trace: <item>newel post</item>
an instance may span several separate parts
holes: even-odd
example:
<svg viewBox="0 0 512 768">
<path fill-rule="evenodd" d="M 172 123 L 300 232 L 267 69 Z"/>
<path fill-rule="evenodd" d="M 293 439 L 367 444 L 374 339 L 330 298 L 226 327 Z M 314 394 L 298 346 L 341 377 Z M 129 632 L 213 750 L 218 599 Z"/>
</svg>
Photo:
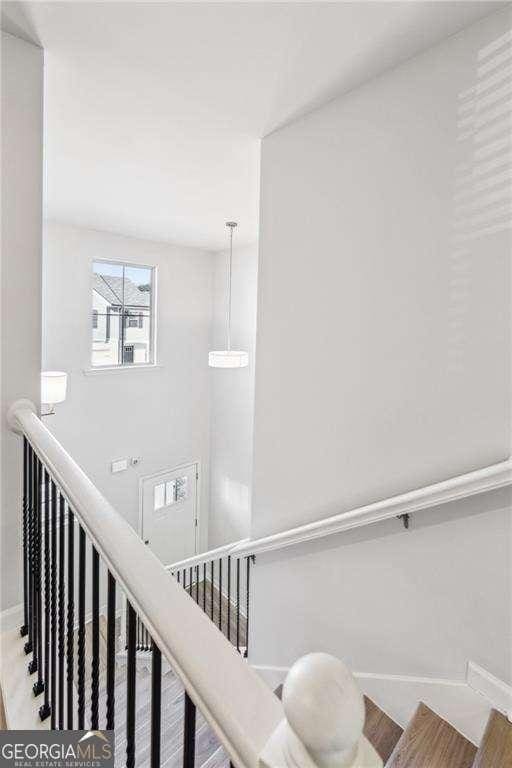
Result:
<svg viewBox="0 0 512 768">
<path fill-rule="evenodd" d="M 338 659 L 326 653 L 313 653 L 300 658 L 290 670 L 284 684 L 282 699 L 285 716 L 271 737 L 260 757 L 260 765 L 267 768 L 382 768 L 382 760 L 363 734 L 365 710 L 363 697 L 350 670 Z"/>
</svg>

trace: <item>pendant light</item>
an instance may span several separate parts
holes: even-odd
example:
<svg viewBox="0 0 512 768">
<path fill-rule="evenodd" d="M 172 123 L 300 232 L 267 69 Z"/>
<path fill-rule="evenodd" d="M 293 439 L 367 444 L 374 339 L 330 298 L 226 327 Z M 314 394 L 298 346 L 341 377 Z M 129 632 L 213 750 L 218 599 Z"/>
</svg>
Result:
<svg viewBox="0 0 512 768">
<path fill-rule="evenodd" d="M 230 221 L 225 224 L 229 228 L 230 234 L 230 247 L 229 258 L 228 281 L 228 298 L 227 321 L 227 349 L 223 350 L 215 350 L 209 352 L 209 366 L 216 368 L 240 368 L 248 366 L 248 353 L 245 351 L 231 349 L 231 295 L 232 273 L 233 235 L 233 231 L 237 226 L 237 222 Z"/>
</svg>

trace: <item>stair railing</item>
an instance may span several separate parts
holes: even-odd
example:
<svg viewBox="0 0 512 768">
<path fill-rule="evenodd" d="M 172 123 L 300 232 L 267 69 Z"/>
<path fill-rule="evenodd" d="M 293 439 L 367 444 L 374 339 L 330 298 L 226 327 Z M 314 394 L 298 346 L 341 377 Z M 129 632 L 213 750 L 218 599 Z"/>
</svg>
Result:
<svg viewBox="0 0 512 768">
<path fill-rule="evenodd" d="M 364 714 L 363 698 L 350 672 L 340 661 L 324 654 L 313 654 L 297 661 L 285 681 L 282 703 L 169 574 L 124 518 L 114 509 L 36 415 L 34 404 L 25 400 L 15 402 L 8 412 L 9 426 L 22 437 L 22 514 L 24 605 L 24 623 L 19 632 L 25 641 L 29 675 L 36 676 L 32 692 L 41 698 L 40 718 L 50 718 L 51 729 L 116 729 L 120 713 L 115 704 L 116 609 L 119 590 L 128 600 L 127 632 L 126 697 L 122 703 L 126 729 L 126 767 L 134 768 L 136 761 L 136 654 L 138 617 L 149 633 L 151 645 L 151 696 L 150 763 L 153 768 L 160 767 L 162 730 L 162 656 L 185 687 L 182 750 L 184 768 L 195 768 L 195 708 L 199 708 L 237 768 L 284 768 L 289 765 L 304 768 L 381 768 L 382 762 L 362 733 Z M 104 706 L 100 703 L 100 587 L 107 586 L 106 621 L 106 697 Z M 86 675 L 86 617 L 90 612 L 92 628 L 90 674 Z M 75 650 L 76 622 L 78 643 Z"/>
<path fill-rule="evenodd" d="M 250 582 L 251 568 L 256 558 L 252 553 L 239 556 L 230 554 L 236 545 L 231 544 L 210 551 L 201 555 L 197 555 L 166 566 L 166 569 L 201 608 L 204 612 L 242 656 L 247 657 L 249 648 Z M 245 544 L 247 540 L 235 544 Z"/>
</svg>

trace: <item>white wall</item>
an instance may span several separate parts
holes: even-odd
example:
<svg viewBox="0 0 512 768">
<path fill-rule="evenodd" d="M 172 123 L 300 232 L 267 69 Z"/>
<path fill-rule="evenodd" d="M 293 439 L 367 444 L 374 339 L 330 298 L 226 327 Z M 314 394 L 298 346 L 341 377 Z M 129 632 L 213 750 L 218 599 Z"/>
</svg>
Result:
<svg viewBox="0 0 512 768">
<path fill-rule="evenodd" d="M 13 606 L 22 600 L 21 556 L 20 552 L 21 514 L 21 440 L 8 431 L 5 420 L 6 410 L 13 401 L 24 396 L 39 404 L 40 395 L 41 319 L 42 162 L 43 100 L 43 50 L 2 31 L 1 68 L 1 106 L 2 122 L 1 145 L 2 179 L 2 200 L 1 347 L 2 426 L 1 445 L 1 561 L 2 565 L 0 611 Z"/>
<path fill-rule="evenodd" d="M 251 663 L 289 667 L 299 656 L 312 651 L 326 651 L 344 659 L 357 672 L 465 680 L 466 663 L 471 659 L 504 681 L 512 684 L 512 591 L 510 575 L 512 571 L 512 501 L 509 489 L 414 515 L 407 532 L 398 519 L 288 550 L 258 556 L 251 577 L 254 588 L 251 619 Z"/>
<path fill-rule="evenodd" d="M 139 478 L 198 459 L 202 466 L 200 494 L 202 548 L 207 542 L 209 470 L 209 380 L 208 355 L 210 339 L 213 267 L 211 255 L 203 251 L 66 226 L 50 222 L 45 228 L 44 281 L 44 368 L 69 371 L 68 400 L 57 408 L 57 414 L 46 419 L 46 424 L 114 506 L 137 528 L 138 520 Z M 119 260 L 157 267 L 157 361 L 160 367 L 153 369 L 128 370 L 84 375 L 84 369 L 90 368 L 92 323 L 91 262 L 97 258 Z M 140 465 L 118 474 L 111 474 L 111 460 L 124 457 L 141 457 Z"/>
<path fill-rule="evenodd" d="M 471 111 L 457 113 L 476 94 L 459 95 L 477 83 L 477 70 L 511 46 L 506 37 L 493 51 L 484 49 L 511 28 L 509 11 L 489 18 L 263 140 L 253 488 L 252 536 L 261 536 L 496 462 L 510 454 L 510 148 L 510 94 L 499 95 L 492 82 L 483 95 L 494 101 L 476 119 L 487 119 L 487 109 L 503 110 L 466 138 L 460 135 L 473 127 L 456 122 L 473 116 Z M 254 571 L 251 658 L 257 664 L 286 666 L 306 650 L 327 650 L 345 658 L 359 672 L 462 678 L 470 658 L 505 680 L 511 681 L 511 500 L 509 490 L 414 516 L 408 533 L 397 520 L 294 550 L 258 557 Z M 497 166 L 476 165 L 477 154 L 483 150 Z M 495 216 L 484 223 L 466 220 L 483 213 Z M 474 169 L 483 174 L 465 181 Z"/>
<path fill-rule="evenodd" d="M 252 535 L 264 535 L 503 460 L 510 454 L 510 207 L 490 222 L 504 228 L 485 236 L 464 240 L 469 228 L 457 226 L 472 213 L 459 213 L 456 206 L 476 200 L 475 214 L 495 209 L 510 199 L 510 159 L 481 178 L 496 182 L 484 193 L 455 183 L 460 163 L 472 164 L 473 153 L 500 138 L 510 154 L 510 96 L 505 95 L 490 106 L 504 109 L 500 117 L 484 127 L 502 128 L 489 139 L 460 140 L 457 120 L 472 116 L 458 113 L 461 92 L 476 85 L 479 52 L 511 27 L 509 10 L 492 16 L 404 64 L 265 138 L 262 143 L 261 214 L 254 452 Z M 504 196 L 492 207 L 486 195 L 497 191 Z M 497 86 L 492 86 L 484 94 L 495 98 Z"/>
<path fill-rule="evenodd" d="M 249 536 L 253 429 L 255 354 L 258 248 L 254 245 L 233 249 L 232 288 L 232 348 L 245 349 L 249 354 L 249 364 L 246 368 L 237 370 L 210 369 L 211 397 L 211 452 L 209 547 L 213 548 Z M 222 252 L 215 255 L 212 340 L 212 348 L 224 349 L 226 345 L 227 284 L 228 252 Z"/>
</svg>

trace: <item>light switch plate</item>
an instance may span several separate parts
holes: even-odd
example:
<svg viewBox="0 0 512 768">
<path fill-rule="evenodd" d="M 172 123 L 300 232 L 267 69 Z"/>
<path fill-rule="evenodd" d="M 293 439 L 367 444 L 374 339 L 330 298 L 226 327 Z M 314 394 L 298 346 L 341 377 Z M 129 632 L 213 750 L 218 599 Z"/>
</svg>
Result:
<svg viewBox="0 0 512 768">
<path fill-rule="evenodd" d="M 120 460 L 112 461 L 111 468 L 112 473 L 115 473 L 120 472 L 126 470 L 128 466 L 128 463 L 127 459 L 122 459 Z"/>
</svg>

